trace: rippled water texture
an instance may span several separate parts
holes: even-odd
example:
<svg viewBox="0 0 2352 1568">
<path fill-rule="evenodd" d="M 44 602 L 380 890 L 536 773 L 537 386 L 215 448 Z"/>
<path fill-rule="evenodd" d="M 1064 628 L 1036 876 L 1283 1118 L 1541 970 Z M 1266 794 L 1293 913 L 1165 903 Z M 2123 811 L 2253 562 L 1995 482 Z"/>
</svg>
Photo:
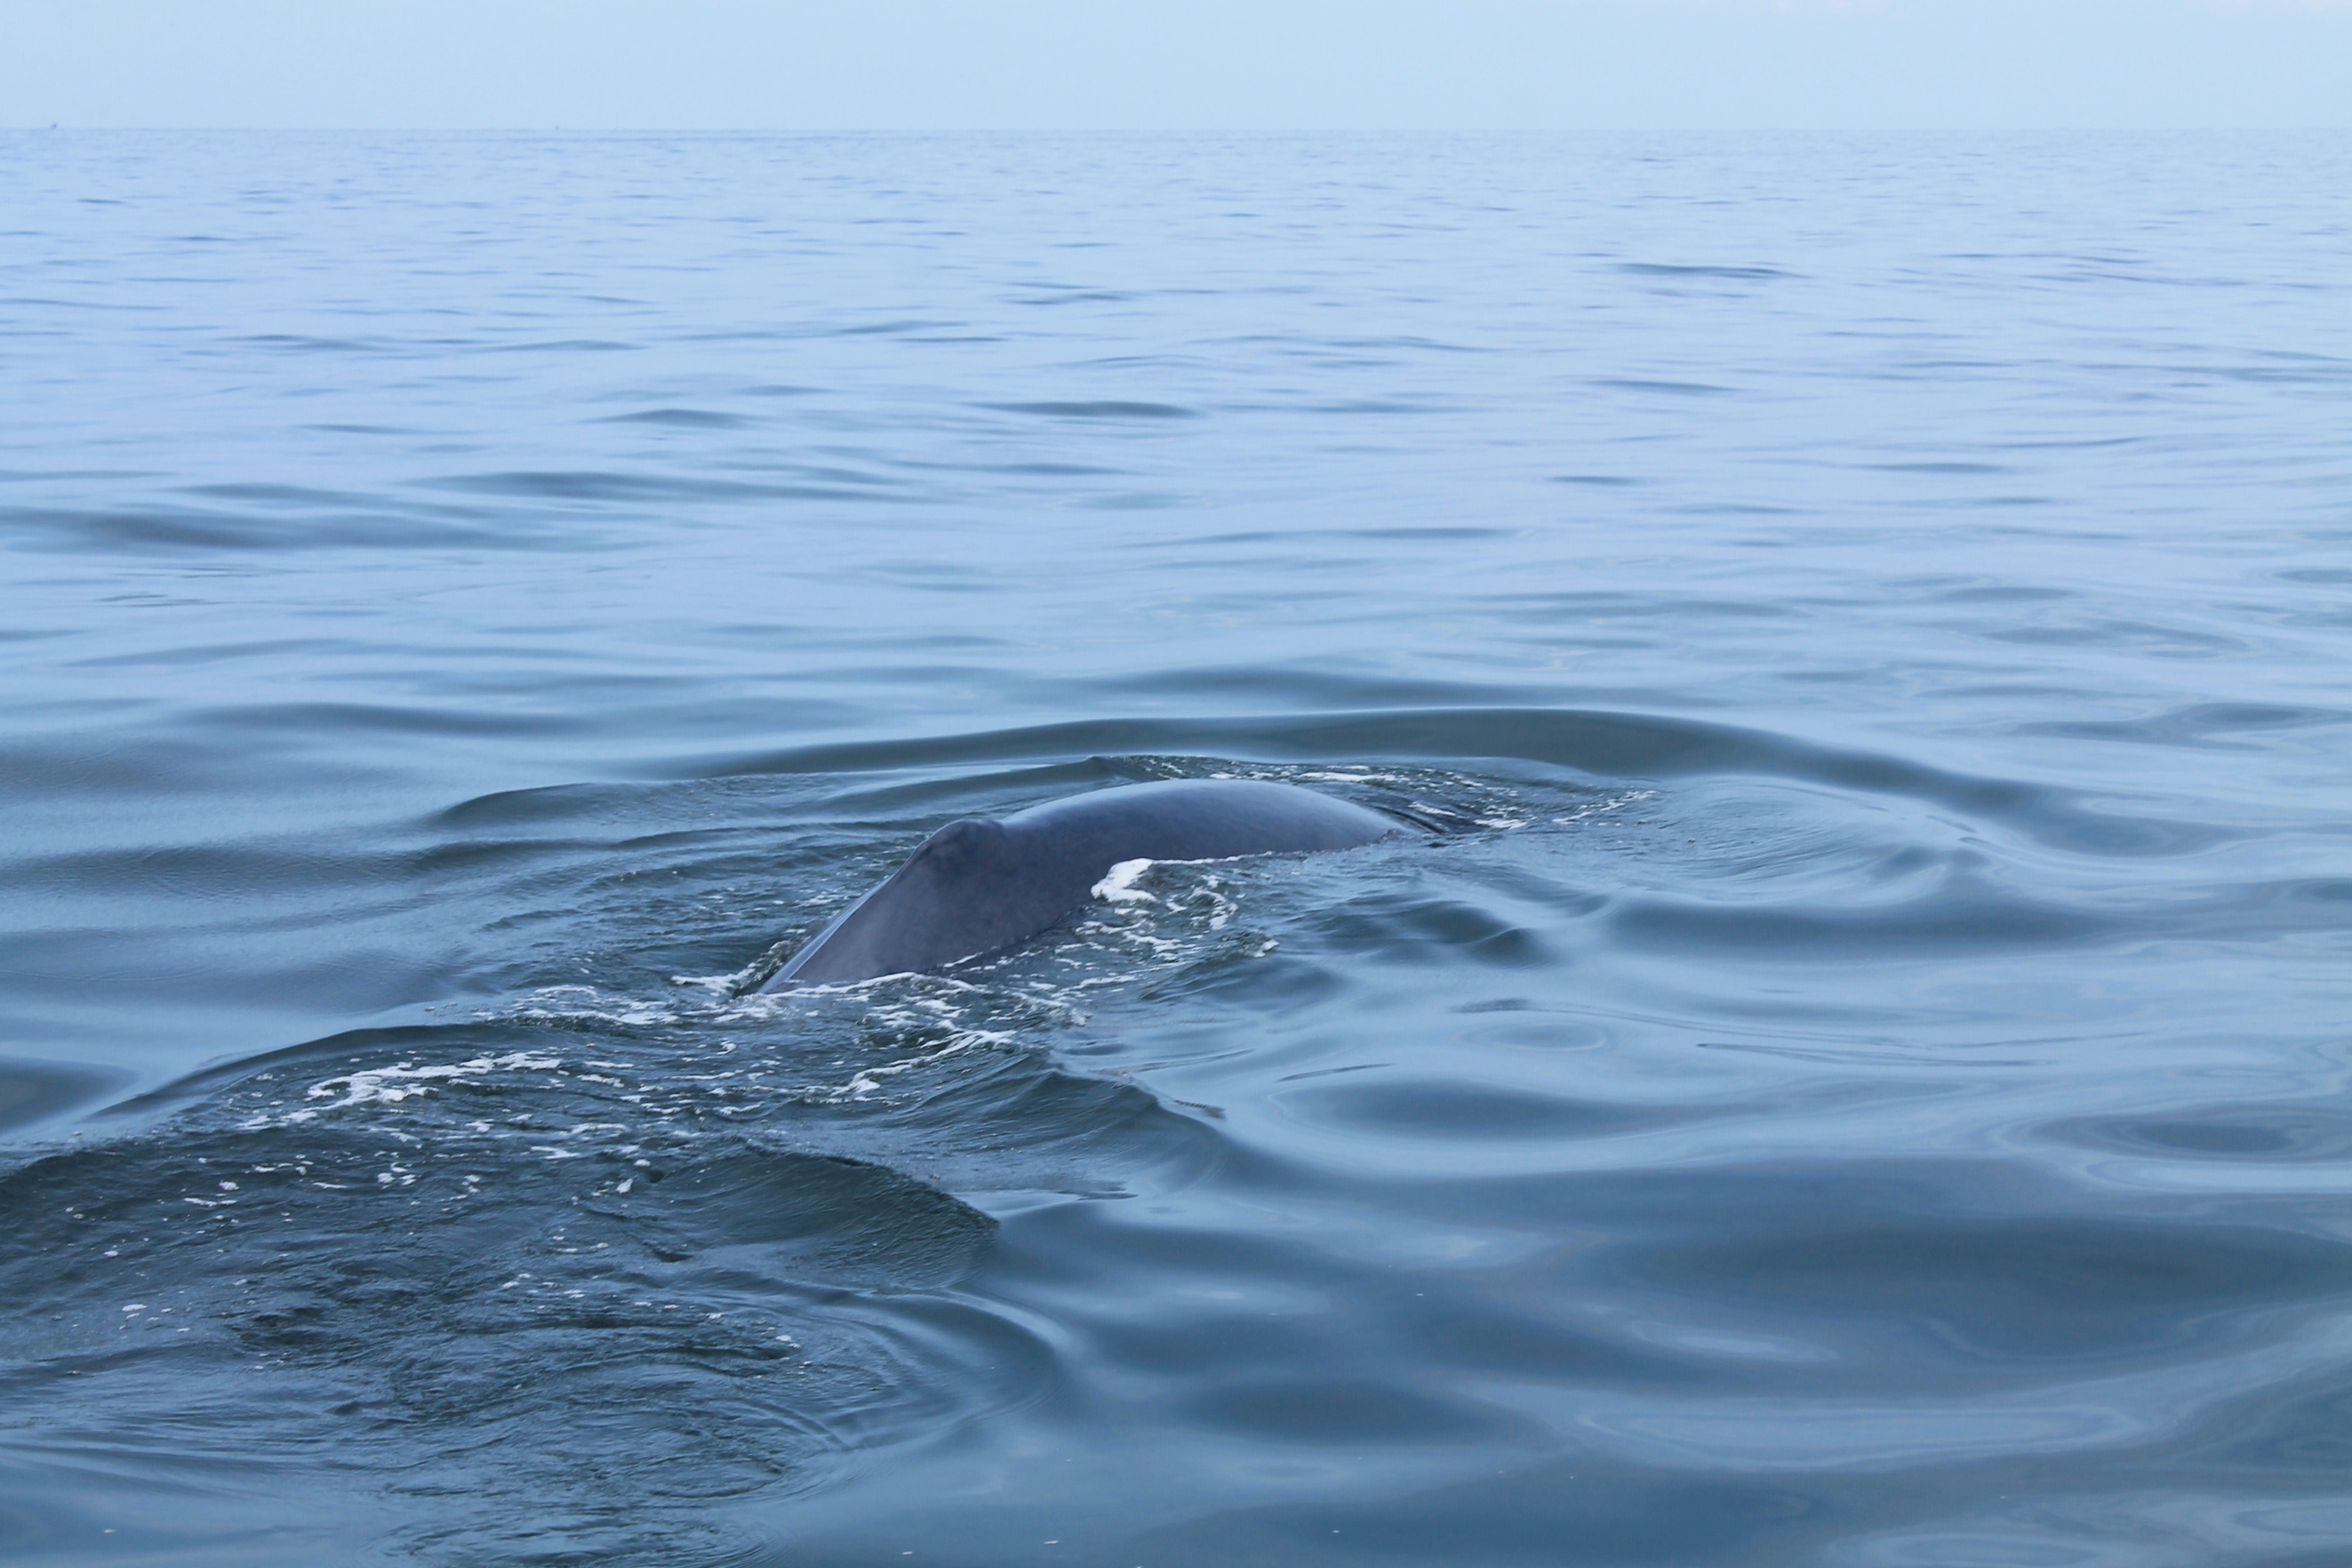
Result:
<svg viewBox="0 0 2352 1568">
<path fill-rule="evenodd" d="M 2344 137 L 1171 139 L 8 135 L 0 143 L 0 1554 L 12 1563 L 1567 1564 L 2320 1568 L 2352 1553 L 2352 142 Z M 1277 778 L 1419 814 L 1445 830 L 1318 857 L 1157 868 L 1035 943 L 949 973 L 776 997 L 736 992 L 946 821 L 1139 778 Z"/>
</svg>

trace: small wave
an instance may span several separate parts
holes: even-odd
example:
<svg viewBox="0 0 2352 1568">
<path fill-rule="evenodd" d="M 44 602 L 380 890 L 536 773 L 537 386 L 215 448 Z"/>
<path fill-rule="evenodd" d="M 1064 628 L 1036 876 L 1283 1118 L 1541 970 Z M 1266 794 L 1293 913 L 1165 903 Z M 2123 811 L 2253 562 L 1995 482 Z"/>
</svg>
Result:
<svg viewBox="0 0 2352 1568">
<path fill-rule="evenodd" d="M 1677 396 L 1707 396 L 1729 395 L 1734 388 L 1712 384 L 1666 380 L 1622 378 L 1594 378 L 1588 384 L 1610 390 L 1640 393 L 1659 393 Z"/>
<path fill-rule="evenodd" d="M 460 1063 L 420 1067 L 405 1062 L 384 1068 L 365 1069 L 320 1080 L 307 1090 L 305 1099 L 328 1100 L 324 1106 L 289 1112 L 284 1121 L 313 1120 L 319 1113 L 373 1104 L 394 1105 L 413 1097 L 429 1093 L 435 1084 L 474 1086 L 485 1076 L 501 1072 L 552 1070 L 562 1067 L 561 1058 L 517 1052 L 496 1058 L 479 1057 Z"/>
<path fill-rule="evenodd" d="M 635 424 L 680 428 L 728 429 L 746 427 L 754 422 L 742 416 L 714 410 L 682 407 L 661 407 L 628 414 L 605 416 L 599 423 Z"/>
<path fill-rule="evenodd" d="M 512 343 L 482 344 L 481 352 L 499 353 L 605 353 L 639 351 L 643 345 L 618 341 L 585 338 L 577 338 Z"/>
<path fill-rule="evenodd" d="M 1045 401 L 1020 403 L 992 403 L 979 405 L 997 411 L 1054 417 L 1113 420 L 1132 419 L 1155 420 L 1198 418 L 1198 411 L 1175 405 L 1136 401 L 1094 400 L 1090 401 Z"/>
<path fill-rule="evenodd" d="M 1713 279 L 1737 281 L 1771 280 L 1796 277 L 1794 273 L 1767 266 L 1739 266 L 1622 262 L 1615 265 L 1615 270 L 1625 275 L 1642 277 Z"/>
<path fill-rule="evenodd" d="M 788 484 L 583 470 L 579 471 L 511 471 L 454 476 L 414 481 L 423 488 L 472 494 L 511 497 L 556 501 L 624 502 L 872 499 L 874 490 L 848 485 Z"/>
<path fill-rule="evenodd" d="M 202 552 L 363 549 L 425 550 L 452 548 L 537 549 L 553 542 L 541 530 L 501 522 L 497 524 L 443 515 L 375 508 L 361 510 L 242 512 L 153 503 L 116 508 L 0 507 L 0 531 L 25 535 L 34 548 L 60 552 L 129 550 Z"/>
<path fill-rule="evenodd" d="M 1958 772 L 1890 753 L 1825 744 L 1798 736 L 1669 714 L 1480 705 L 1416 708 L 1401 700 L 1376 711 L 1312 709 L 1295 713 L 1179 721 L 1098 720 L 683 760 L 675 768 L 679 778 L 711 778 L 881 772 L 899 768 L 961 768 L 1072 757 L 1185 753 L 1287 757 L 1297 766 L 1303 755 L 1398 757 L 1434 765 L 1481 759 L 1517 759 L 1645 789 L 1664 780 L 1733 776 L 1774 777 L 1939 804 L 2059 848 L 2126 858 L 2188 853 L 2211 846 L 2226 830 L 2209 823 L 2124 815 L 2086 805 L 2080 793 L 2062 786 Z M 1391 685 L 1360 696 L 1411 697 Z"/>
</svg>

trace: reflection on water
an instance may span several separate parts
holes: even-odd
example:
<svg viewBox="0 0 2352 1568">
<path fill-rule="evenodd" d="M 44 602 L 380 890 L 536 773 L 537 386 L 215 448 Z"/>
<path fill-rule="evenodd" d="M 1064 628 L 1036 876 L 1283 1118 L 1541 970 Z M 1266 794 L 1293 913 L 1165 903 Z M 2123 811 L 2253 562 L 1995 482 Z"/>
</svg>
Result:
<svg viewBox="0 0 2352 1568">
<path fill-rule="evenodd" d="M 2342 137 L 1066 139 L 150 136 L 13 135 L 0 473 L 6 952 L 0 984 L 0 1552 L 13 1562 L 2317 1564 L 2352 1541 L 2347 920 L 2343 424 L 2352 384 Z M 1153 868 L 1035 942 L 943 973 L 767 997 L 740 992 L 946 821 L 1140 778 L 1273 777 L 1416 815 L 1443 831 L 1328 855 Z"/>
</svg>

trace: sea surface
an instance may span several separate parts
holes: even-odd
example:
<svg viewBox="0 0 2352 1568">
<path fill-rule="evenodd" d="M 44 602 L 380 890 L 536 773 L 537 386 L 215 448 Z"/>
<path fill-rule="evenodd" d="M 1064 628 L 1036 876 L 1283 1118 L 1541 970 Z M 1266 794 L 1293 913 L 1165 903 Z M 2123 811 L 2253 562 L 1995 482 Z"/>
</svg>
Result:
<svg viewBox="0 0 2352 1568">
<path fill-rule="evenodd" d="M 15 133 L 0 152 L 0 1560 L 35 1565 L 565 1564 L 2000 1568 L 2323 1568 L 2352 1545 L 2352 135 L 1167 137 Z M 771 997 L 741 990 L 947 821 L 1139 779 L 1288 780 L 1436 825 L 1355 852 L 1157 868 L 1036 942 L 944 973 Z"/>
</svg>

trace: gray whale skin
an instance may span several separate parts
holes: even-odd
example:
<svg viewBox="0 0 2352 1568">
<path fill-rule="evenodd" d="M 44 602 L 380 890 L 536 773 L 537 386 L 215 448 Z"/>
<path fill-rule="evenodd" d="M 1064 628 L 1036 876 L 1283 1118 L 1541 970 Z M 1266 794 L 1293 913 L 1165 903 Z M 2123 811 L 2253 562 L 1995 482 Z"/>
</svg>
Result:
<svg viewBox="0 0 2352 1568">
<path fill-rule="evenodd" d="M 965 817 L 942 826 L 891 876 L 809 942 L 758 989 L 762 993 L 930 969 L 1003 948 L 1045 930 L 1084 903 L 1113 867 L 1127 860 L 1207 860 L 1274 853 L 1328 850 L 1365 845 L 1402 830 L 1400 820 L 1294 784 L 1237 780 L 1173 780 L 1101 789 L 994 818 Z"/>
</svg>

